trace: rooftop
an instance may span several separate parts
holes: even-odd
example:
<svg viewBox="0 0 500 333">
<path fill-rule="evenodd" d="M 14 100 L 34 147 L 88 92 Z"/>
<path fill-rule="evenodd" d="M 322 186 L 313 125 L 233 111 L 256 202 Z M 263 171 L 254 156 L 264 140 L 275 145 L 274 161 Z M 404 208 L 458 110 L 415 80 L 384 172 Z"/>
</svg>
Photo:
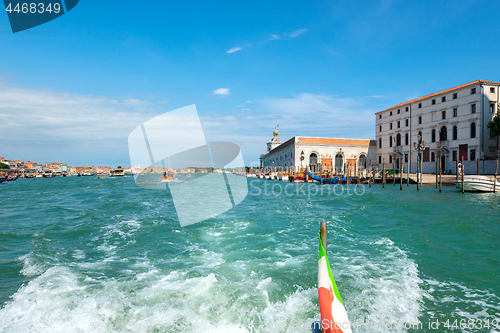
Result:
<svg viewBox="0 0 500 333">
<path fill-rule="evenodd" d="M 490 81 L 480 80 L 476 80 L 471 82 L 464 84 L 451 88 L 431 94 L 421 97 L 405 102 L 396 105 L 381 111 L 374 113 L 377 114 L 392 109 L 403 106 L 423 100 L 446 93 L 463 88 L 469 86 L 477 84 L 488 84 L 499 85 L 500 87 L 500 82 Z"/>
</svg>

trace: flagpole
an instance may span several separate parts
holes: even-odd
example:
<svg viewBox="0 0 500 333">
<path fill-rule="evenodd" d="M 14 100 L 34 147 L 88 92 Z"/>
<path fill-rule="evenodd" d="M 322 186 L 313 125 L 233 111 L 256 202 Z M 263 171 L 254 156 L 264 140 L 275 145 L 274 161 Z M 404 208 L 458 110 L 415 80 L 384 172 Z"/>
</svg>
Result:
<svg viewBox="0 0 500 333">
<path fill-rule="evenodd" d="M 322 242 L 323 247 L 326 253 L 327 245 L 327 222 L 321 222 L 320 225 L 320 231 Z"/>
</svg>

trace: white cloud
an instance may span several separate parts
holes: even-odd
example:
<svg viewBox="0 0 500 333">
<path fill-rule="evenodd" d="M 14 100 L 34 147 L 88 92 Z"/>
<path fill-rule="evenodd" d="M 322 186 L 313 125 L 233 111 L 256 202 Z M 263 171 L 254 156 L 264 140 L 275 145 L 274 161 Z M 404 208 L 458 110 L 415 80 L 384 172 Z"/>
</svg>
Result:
<svg viewBox="0 0 500 333">
<path fill-rule="evenodd" d="M 272 34 L 271 33 L 271 37 L 267 40 L 276 40 L 280 38 L 278 35 Z"/>
<path fill-rule="evenodd" d="M 228 88 L 218 88 L 220 89 L 216 89 L 213 93 L 213 94 L 220 95 L 229 95 L 229 93 L 230 93 Z"/>
<path fill-rule="evenodd" d="M 236 52 L 242 49 L 241 47 L 235 47 L 230 49 L 226 52 L 229 54 Z"/>
<path fill-rule="evenodd" d="M 297 30 L 293 32 L 288 34 L 288 36 L 292 37 L 293 38 L 297 37 L 298 36 L 307 32 L 309 30 L 307 29 L 301 29 Z"/>
<path fill-rule="evenodd" d="M 249 100 L 247 101 L 245 102 L 247 103 L 253 103 Z"/>
<path fill-rule="evenodd" d="M 40 163 L 64 160 L 71 164 L 86 160 L 90 161 L 97 156 L 105 156 L 108 161 L 118 159 L 125 163 L 128 159 L 127 138 L 130 132 L 141 123 L 165 111 L 161 108 L 149 108 L 145 106 L 156 104 L 148 100 L 132 99 L 118 100 L 100 96 L 73 94 L 50 90 L 8 87 L 4 85 L 0 91 L 0 133 L 9 143 L 3 146 L 1 152 L 2 156 L 23 159 L 31 159 Z"/>
</svg>

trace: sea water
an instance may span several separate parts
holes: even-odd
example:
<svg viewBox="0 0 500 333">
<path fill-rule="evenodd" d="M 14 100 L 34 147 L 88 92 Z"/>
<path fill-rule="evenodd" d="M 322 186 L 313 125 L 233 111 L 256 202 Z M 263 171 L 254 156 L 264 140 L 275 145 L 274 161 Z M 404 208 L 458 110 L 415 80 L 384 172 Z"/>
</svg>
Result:
<svg viewBox="0 0 500 333">
<path fill-rule="evenodd" d="M 500 332 L 500 194 L 463 194 L 452 187 L 444 187 L 442 194 L 432 185 L 423 186 L 418 192 L 415 186 L 382 185 L 339 185 L 297 184 L 255 179 L 249 180 L 249 194 L 243 202 L 222 215 L 185 227 L 180 227 L 169 191 L 139 188 L 132 177 L 100 179 L 88 177 L 22 179 L 0 185 L 2 198 L 0 212 L 0 332 L 309 332 L 310 323 L 320 319 L 317 292 L 318 235 L 320 221 L 328 222 L 328 254 L 333 274 L 355 332 Z"/>
</svg>

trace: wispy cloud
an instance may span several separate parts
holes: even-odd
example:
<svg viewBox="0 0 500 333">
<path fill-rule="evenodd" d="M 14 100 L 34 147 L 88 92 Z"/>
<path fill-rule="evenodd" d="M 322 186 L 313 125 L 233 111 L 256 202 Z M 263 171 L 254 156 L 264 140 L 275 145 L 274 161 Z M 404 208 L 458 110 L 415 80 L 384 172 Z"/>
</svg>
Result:
<svg viewBox="0 0 500 333">
<path fill-rule="evenodd" d="M 271 37 L 267 40 L 276 40 L 281 38 L 277 35 L 273 34 L 271 34 Z"/>
<path fill-rule="evenodd" d="M 229 93 L 229 88 L 218 88 L 220 89 L 216 89 L 213 93 L 213 94 L 218 95 L 229 95 L 230 91 Z"/>
<path fill-rule="evenodd" d="M 301 29 L 297 30 L 293 32 L 288 34 L 288 36 L 292 37 L 293 38 L 297 37 L 298 36 L 307 32 L 309 30 L 307 29 Z"/>
<path fill-rule="evenodd" d="M 243 48 L 239 47 L 234 47 L 230 49 L 226 52 L 226 53 L 230 54 L 241 50 Z"/>
<path fill-rule="evenodd" d="M 41 163 L 64 160 L 70 164 L 85 163 L 105 163 L 109 161 L 119 161 L 123 164 L 127 164 L 128 159 L 127 138 L 130 132 L 141 123 L 167 110 L 152 101 L 132 98 L 120 100 L 101 96 L 74 94 L 50 90 L 11 87 L 4 85 L 0 91 L 0 131 L 3 137 L 13 140 L 11 145 L 4 146 L 1 152 L 3 156 L 22 159 L 31 159 Z"/>
</svg>

